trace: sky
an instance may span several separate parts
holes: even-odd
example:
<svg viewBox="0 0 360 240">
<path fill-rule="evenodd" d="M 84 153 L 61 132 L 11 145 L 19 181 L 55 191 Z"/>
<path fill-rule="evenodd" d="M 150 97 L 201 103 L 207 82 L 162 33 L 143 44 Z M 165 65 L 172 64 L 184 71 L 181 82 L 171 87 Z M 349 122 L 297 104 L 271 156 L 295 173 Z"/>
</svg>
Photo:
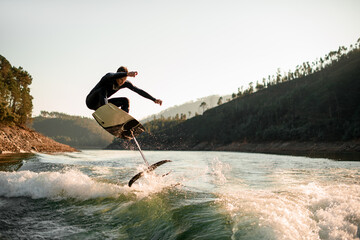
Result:
<svg viewBox="0 0 360 240">
<path fill-rule="evenodd" d="M 241 85 L 246 88 L 250 82 L 262 81 L 263 77 L 275 74 L 279 67 L 283 71 L 294 70 L 296 66 L 307 61 L 311 62 L 342 46 L 350 46 L 360 38 L 360 0 L 354 0 L 209 0 L 53 0 L 0 0 L 0 52 L 13 66 L 22 67 L 34 78 L 30 87 L 33 98 L 33 115 L 37 116 L 42 111 L 55 111 L 73 115 L 91 117 L 92 111 L 85 106 L 85 99 L 88 93 L 107 72 L 115 72 L 119 66 L 127 66 L 130 71 L 138 71 L 138 77 L 128 79 L 136 86 L 146 91 L 154 97 L 163 100 L 163 105 L 159 106 L 127 89 L 119 90 L 113 97 L 128 97 L 130 101 L 130 114 L 136 118 L 141 119 L 176 105 L 214 94 L 222 95 L 235 93 Z"/>
</svg>

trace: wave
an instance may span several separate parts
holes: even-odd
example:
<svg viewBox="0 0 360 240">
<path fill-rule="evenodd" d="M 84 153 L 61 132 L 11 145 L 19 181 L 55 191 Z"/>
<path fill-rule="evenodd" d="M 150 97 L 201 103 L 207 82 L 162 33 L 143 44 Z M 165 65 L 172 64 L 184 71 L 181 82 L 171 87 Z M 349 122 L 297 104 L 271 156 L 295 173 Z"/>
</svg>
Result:
<svg viewBox="0 0 360 240">
<path fill-rule="evenodd" d="M 77 169 L 67 169 L 60 172 L 41 172 L 39 173 L 31 171 L 5 172 L 0 172 L 0 197 L 29 197 L 34 199 L 45 198 L 72 198 L 84 200 L 98 198 L 116 198 L 124 194 L 134 196 L 137 198 L 143 198 L 155 193 L 159 192 L 166 188 L 179 185 L 176 180 L 170 177 L 163 177 L 154 173 L 147 173 L 130 188 L 127 186 L 127 182 L 122 184 L 109 183 L 108 180 L 101 178 L 92 178 Z M 112 168 L 104 167 L 94 167 L 93 171 L 102 177 L 108 173 L 111 173 Z M 146 166 L 139 166 L 137 170 L 140 172 L 144 170 Z"/>
<path fill-rule="evenodd" d="M 102 197 L 116 197 L 125 192 L 126 192 L 126 188 L 110 183 L 105 183 L 96 181 L 78 170 L 74 169 L 70 169 L 63 172 L 42 172 L 38 173 L 30 171 L 8 172 L 0 172 L 0 197 L 30 197 L 34 199 L 43 198 L 49 198 L 66 197 L 80 199 L 88 199 Z"/>
</svg>

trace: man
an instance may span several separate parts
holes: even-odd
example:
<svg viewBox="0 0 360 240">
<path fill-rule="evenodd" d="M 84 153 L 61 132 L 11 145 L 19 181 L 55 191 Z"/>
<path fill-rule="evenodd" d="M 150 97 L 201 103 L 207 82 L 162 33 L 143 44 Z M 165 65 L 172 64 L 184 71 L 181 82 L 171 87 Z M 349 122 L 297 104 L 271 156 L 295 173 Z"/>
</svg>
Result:
<svg viewBox="0 0 360 240">
<path fill-rule="evenodd" d="M 128 98 L 122 97 L 109 99 L 110 95 L 111 96 L 119 90 L 123 88 L 127 88 L 135 92 L 144 97 L 153 101 L 157 104 L 162 105 L 162 100 L 156 99 L 146 92 L 134 86 L 131 82 L 127 80 L 127 77 L 134 77 L 138 74 L 136 71 L 128 72 L 128 68 L 121 66 L 116 73 L 108 73 L 102 77 L 98 84 L 94 87 L 88 95 L 86 99 L 86 104 L 89 109 L 95 110 L 103 105 L 107 104 L 108 102 L 113 104 L 125 111 L 129 113 L 129 102 Z"/>
</svg>

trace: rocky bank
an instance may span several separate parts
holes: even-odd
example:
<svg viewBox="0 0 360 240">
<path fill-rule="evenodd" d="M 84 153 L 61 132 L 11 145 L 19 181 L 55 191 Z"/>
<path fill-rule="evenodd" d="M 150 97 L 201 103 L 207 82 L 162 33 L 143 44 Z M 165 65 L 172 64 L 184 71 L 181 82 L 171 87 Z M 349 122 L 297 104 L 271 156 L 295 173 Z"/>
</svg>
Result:
<svg viewBox="0 0 360 240">
<path fill-rule="evenodd" d="M 21 153 L 38 152 L 45 153 L 68 152 L 74 152 L 78 150 L 67 145 L 59 143 L 33 130 L 29 129 L 25 127 L 13 126 L 8 126 L 0 125 L 0 154 L 13 153 Z"/>
</svg>

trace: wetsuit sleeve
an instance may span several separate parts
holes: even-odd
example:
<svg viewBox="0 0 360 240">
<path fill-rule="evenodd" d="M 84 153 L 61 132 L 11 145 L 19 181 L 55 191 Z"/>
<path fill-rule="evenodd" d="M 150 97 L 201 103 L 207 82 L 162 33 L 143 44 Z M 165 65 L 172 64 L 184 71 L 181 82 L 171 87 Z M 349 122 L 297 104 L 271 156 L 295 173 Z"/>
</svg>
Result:
<svg viewBox="0 0 360 240">
<path fill-rule="evenodd" d="M 100 81 L 95 87 L 96 89 L 105 87 L 108 90 L 106 91 L 111 91 L 113 88 L 113 86 L 118 86 L 117 82 L 116 80 L 123 77 L 127 76 L 127 73 L 123 72 L 119 72 L 115 73 L 108 73 L 104 76 L 103 77 Z"/>
<path fill-rule="evenodd" d="M 153 101 L 157 100 L 149 94 L 143 90 L 138 88 L 131 83 L 132 82 L 126 81 L 124 85 L 126 84 L 126 87 L 142 96 Z"/>
<path fill-rule="evenodd" d="M 118 72 L 114 73 L 109 73 L 107 77 L 111 79 L 118 79 L 124 77 L 128 76 L 127 75 L 127 73 L 125 72 Z"/>
</svg>

